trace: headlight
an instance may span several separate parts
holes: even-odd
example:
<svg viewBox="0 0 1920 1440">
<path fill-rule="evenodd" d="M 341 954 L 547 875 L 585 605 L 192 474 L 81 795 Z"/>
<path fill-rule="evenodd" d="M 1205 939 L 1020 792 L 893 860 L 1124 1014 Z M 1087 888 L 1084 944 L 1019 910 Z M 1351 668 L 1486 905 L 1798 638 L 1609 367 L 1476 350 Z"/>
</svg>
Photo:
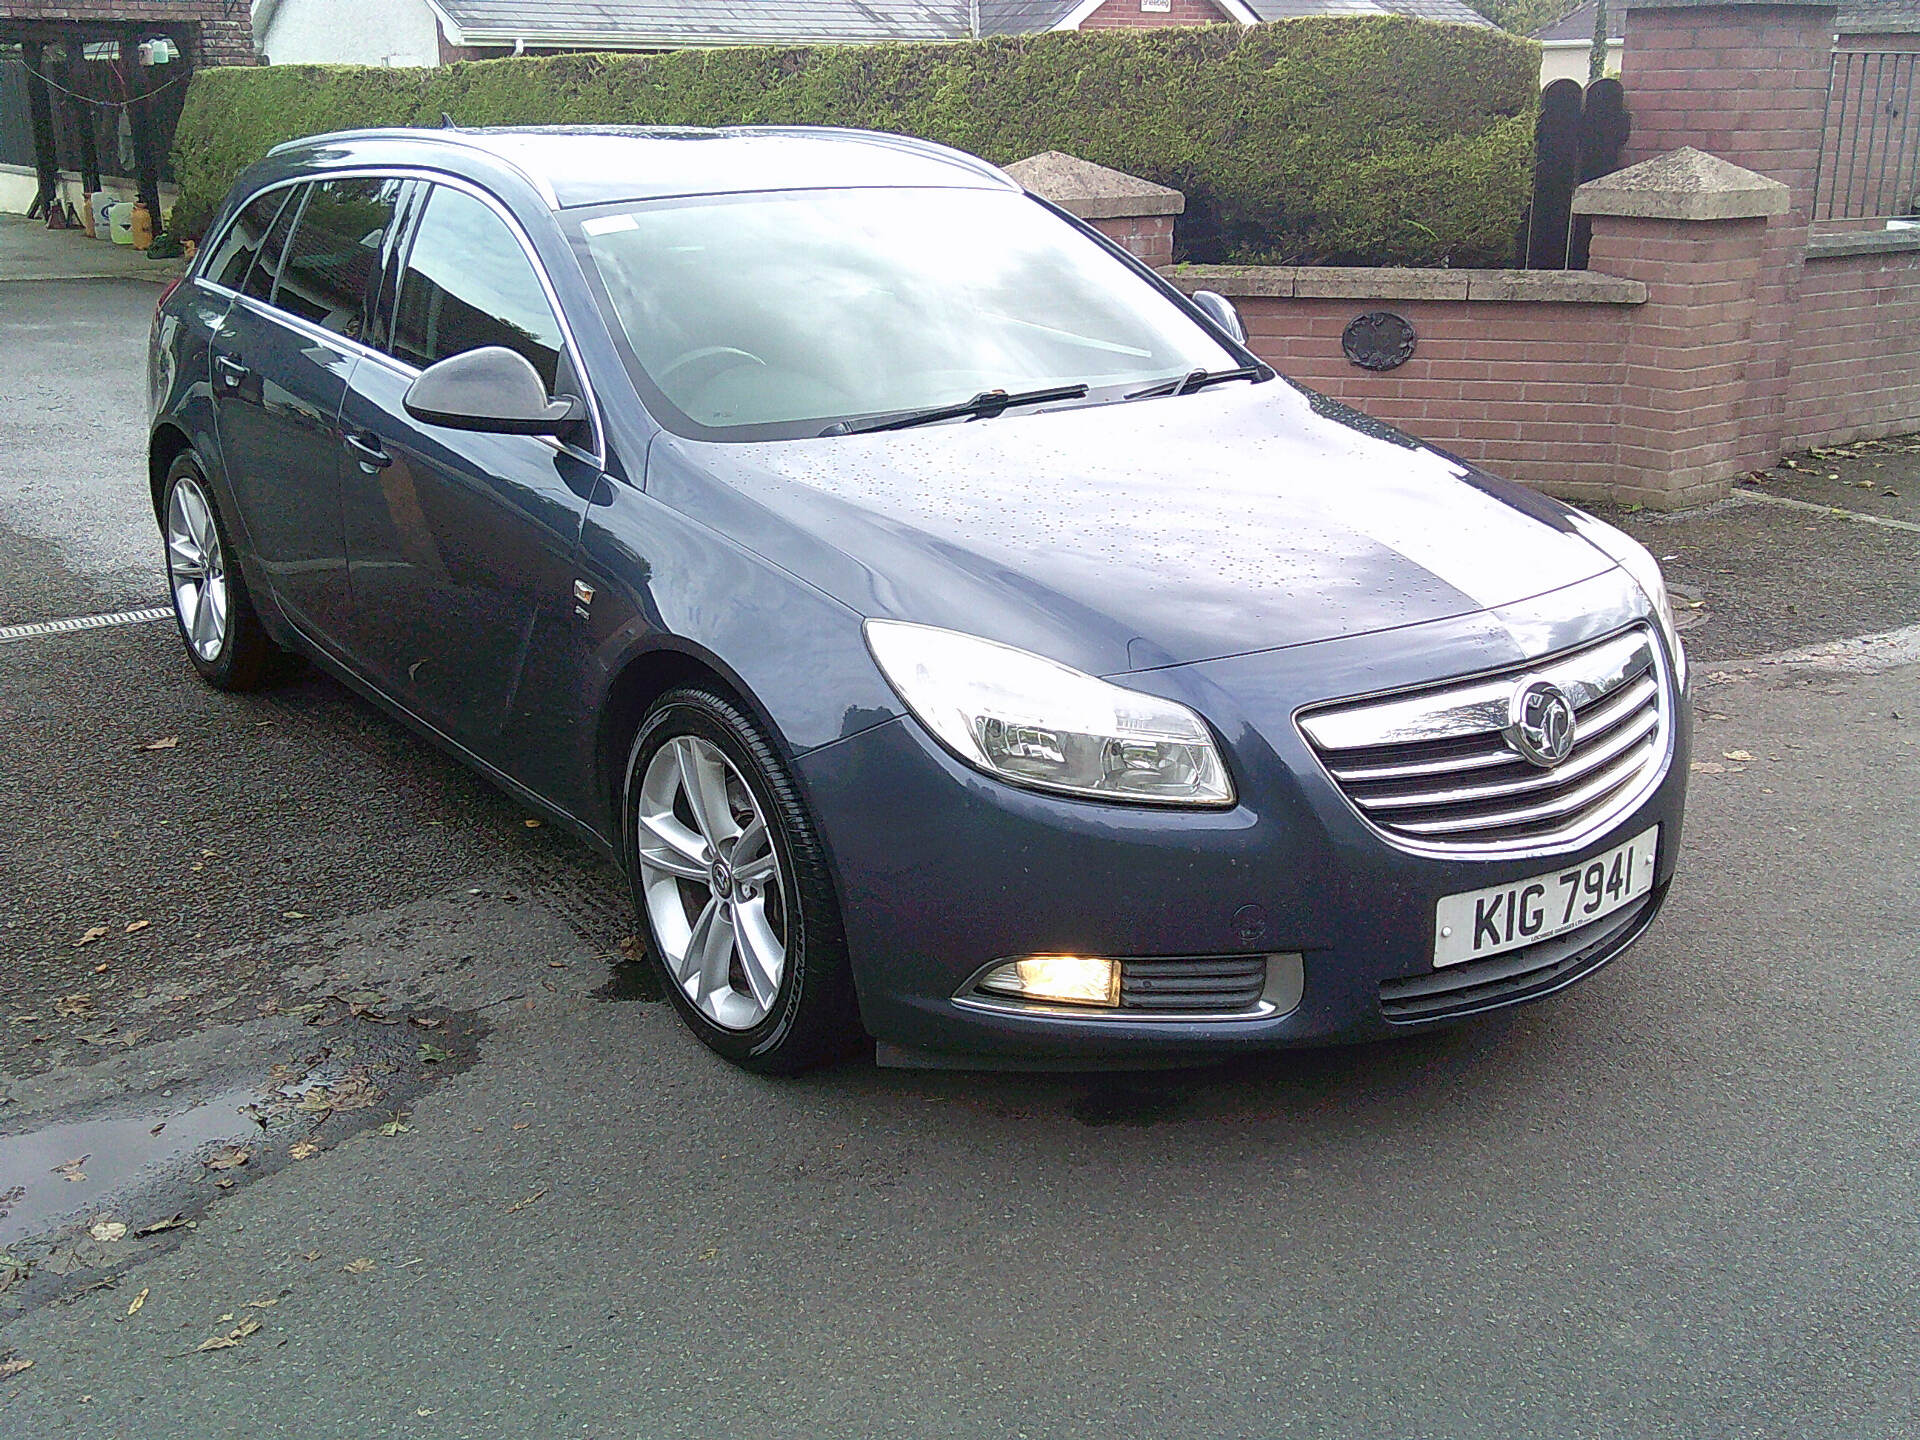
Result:
<svg viewBox="0 0 1920 1440">
<path fill-rule="evenodd" d="M 1620 530 L 1578 509 L 1571 509 L 1579 533 L 1616 561 L 1636 583 L 1653 605 L 1674 662 L 1676 685 L 1684 687 L 1687 676 L 1687 663 L 1679 637 L 1667 588 L 1658 562 L 1648 549 Z"/>
<path fill-rule="evenodd" d="M 866 640 L 880 668 L 915 716 L 961 759 L 983 771 L 1020 785 L 1117 801 L 1214 806 L 1232 805 L 1234 792 L 1208 728 L 1193 711 L 1174 702 L 1126 689 L 1028 652 L 945 629 L 893 621 L 869 620 L 865 625 Z"/>
</svg>

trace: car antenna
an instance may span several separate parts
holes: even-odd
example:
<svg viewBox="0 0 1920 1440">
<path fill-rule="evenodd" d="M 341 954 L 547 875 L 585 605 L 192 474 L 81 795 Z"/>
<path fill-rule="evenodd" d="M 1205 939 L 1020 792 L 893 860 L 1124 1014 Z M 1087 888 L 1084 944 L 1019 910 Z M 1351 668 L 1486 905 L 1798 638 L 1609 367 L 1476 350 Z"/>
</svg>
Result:
<svg viewBox="0 0 1920 1440">
<path fill-rule="evenodd" d="M 446 129 L 456 129 L 460 128 L 448 112 L 443 111 L 441 118 L 441 128 Z"/>
</svg>

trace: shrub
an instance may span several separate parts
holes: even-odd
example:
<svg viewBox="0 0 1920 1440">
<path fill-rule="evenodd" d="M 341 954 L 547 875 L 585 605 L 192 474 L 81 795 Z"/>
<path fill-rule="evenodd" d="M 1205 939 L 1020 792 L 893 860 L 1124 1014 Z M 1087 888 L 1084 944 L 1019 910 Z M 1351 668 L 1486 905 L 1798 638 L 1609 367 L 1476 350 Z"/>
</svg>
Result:
<svg viewBox="0 0 1920 1440">
<path fill-rule="evenodd" d="M 1528 192 L 1538 50 L 1501 32 L 1384 16 L 1129 32 L 1056 33 L 945 44 L 735 48 L 640 55 L 594 53 L 470 62 L 434 69 L 290 66 L 208 69 L 195 73 L 176 135 L 177 221 L 190 233 L 203 226 L 238 173 L 283 139 L 363 125 L 438 125 L 444 112 L 463 125 L 564 123 L 848 125 L 925 136 L 1002 164 L 1052 148 L 1183 190 L 1189 205 L 1179 227 L 1182 258 L 1337 264 L 1502 264 Z"/>
</svg>

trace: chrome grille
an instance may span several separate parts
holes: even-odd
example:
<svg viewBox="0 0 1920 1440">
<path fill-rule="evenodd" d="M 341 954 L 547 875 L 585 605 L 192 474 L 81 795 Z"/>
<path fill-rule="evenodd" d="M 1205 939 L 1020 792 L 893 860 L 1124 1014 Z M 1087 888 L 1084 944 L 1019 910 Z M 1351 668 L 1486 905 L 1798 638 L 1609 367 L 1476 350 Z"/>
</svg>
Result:
<svg viewBox="0 0 1920 1440">
<path fill-rule="evenodd" d="M 1425 852 L 1485 855 L 1578 842 L 1638 803 L 1664 772 L 1671 748 L 1669 679 L 1651 631 L 1637 627 L 1577 651 L 1499 672 L 1371 701 L 1322 708 L 1301 716 L 1301 729 L 1342 792 L 1377 830 L 1401 846 Z M 1507 737 L 1509 704 L 1518 685 L 1542 679 L 1560 687 L 1575 708 L 1573 750 L 1558 764 L 1545 769 L 1525 759 Z"/>
</svg>

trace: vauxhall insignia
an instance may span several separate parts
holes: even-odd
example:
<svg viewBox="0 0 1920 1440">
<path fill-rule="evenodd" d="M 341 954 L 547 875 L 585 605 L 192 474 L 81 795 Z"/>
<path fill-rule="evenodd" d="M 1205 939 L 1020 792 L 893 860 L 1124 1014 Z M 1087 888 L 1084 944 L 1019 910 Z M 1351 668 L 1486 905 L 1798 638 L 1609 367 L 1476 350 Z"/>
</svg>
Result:
<svg viewBox="0 0 1920 1440">
<path fill-rule="evenodd" d="M 1548 680 L 1525 681 L 1516 687 L 1509 704 L 1509 723 L 1504 734 L 1515 750 L 1534 765 L 1544 768 L 1556 766 L 1569 756 L 1575 745 L 1576 716 L 1573 704 L 1560 688 Z"/>
</svg>

